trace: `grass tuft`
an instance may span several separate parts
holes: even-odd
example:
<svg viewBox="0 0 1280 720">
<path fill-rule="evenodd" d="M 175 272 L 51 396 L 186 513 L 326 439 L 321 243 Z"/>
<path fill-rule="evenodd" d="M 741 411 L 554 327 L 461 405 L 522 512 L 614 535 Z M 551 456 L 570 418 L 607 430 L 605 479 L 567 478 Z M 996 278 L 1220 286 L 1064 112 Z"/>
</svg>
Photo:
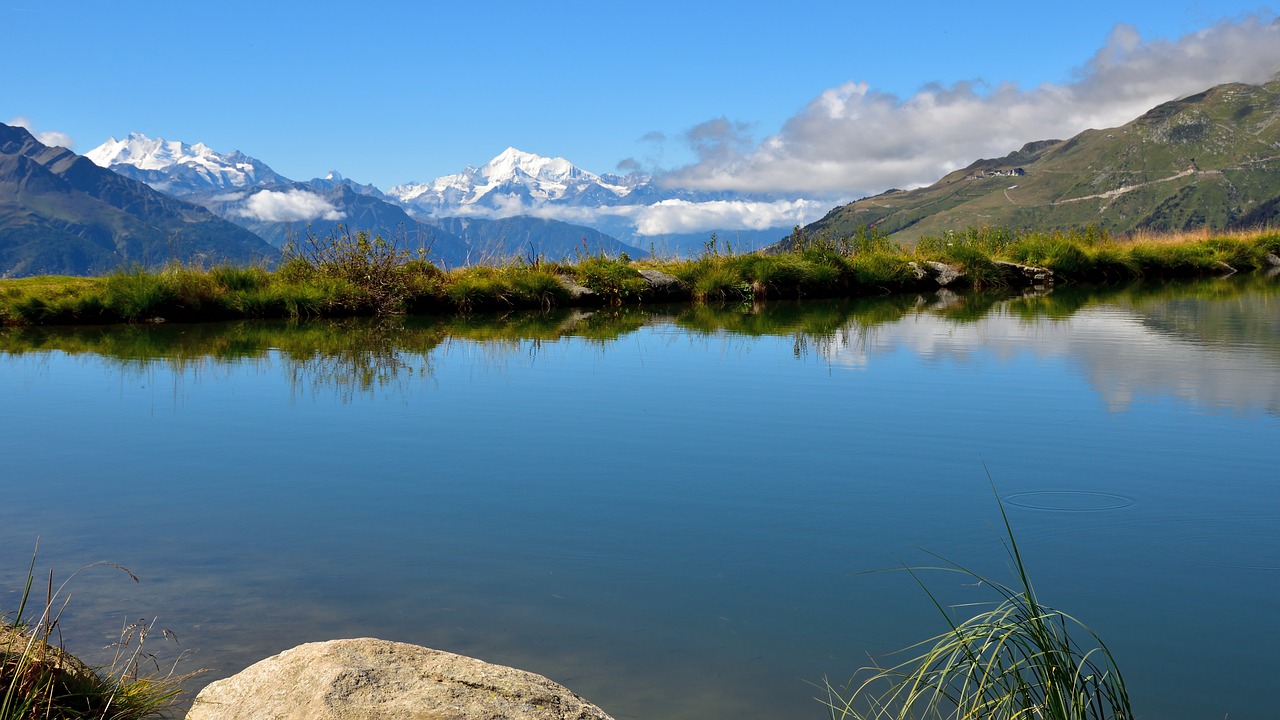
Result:
<svg viewBox="0 0 1280 720">
<path fill-rule="evenodd" d="M 64 593 L 69 582 L 82 571 L 99 565 L 119 570 L 137 582 L 138 578 L 121 566 L 100 562 L 81 567 L 54 590 L 52 570 L 47 581 L 44 601 L 29 611 L 35 586 L 35 552 L 17 609 L 11 616 L 0 617 L 0 720 L 137 720 L 166 717 L 177 701 L 181 683 L 188 677 L 160 671 L 154 655 L 146 650 L 147 639 L 155 633 L 176 640 L 169 631 L 156 629 L 155 622 L 140 621 L 125 625 L 116 644 L 112 665 L 103 670 L 92 669 L 66 651 L 58 641 L 61 614 L 69 599 Z"/>
<path fill-rule="evenodd" d="M 948 631 L 898 652 L 911 656 L 897 665 L 864 667 L 842 689 L 826 684 L 826 702 L 833 720 L 988 720 L 1042 719 L 1051 720 L 1132 720 L 1133 714 L 1124 681 L 1108 648 L 1094 632 L 1074 617 L 1044 605 L 1037 596 L 1017 544 L 1010 522 L 997 492 L 996 497 L 1004 524 L 1007 550 L 1014 569 L 1015 579 L 1013 586 L 994 581 L 936 554 L 943 565 L 935 569 L 961 573 L 994 590 L 997 596 L 992 608 L 958 624 L 922 581 L 918 568 L 905 568 L 916 579 L 949 625 Z"/>
</svg>

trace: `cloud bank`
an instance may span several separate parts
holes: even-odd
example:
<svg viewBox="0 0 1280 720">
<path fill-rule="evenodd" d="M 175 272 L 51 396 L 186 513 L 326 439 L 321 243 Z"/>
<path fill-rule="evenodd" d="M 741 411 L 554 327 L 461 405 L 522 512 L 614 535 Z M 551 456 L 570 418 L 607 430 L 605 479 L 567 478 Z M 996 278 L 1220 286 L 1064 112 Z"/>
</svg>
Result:
<svg viewBox="0 0 1280 720">
<path fill-rule="evenodd" d="M 293 222 L 318 220 L 336 221 L 344 219 L 347 214 L 339 210 L 321 196 L 298 189 L 292 189 L 284 191 L 265 190 L 254 194 L 247 199 L 243 206 L 235 211 L 239 216 L 263 222 Z"/>
<path fill-rule="evenodd" d="M 703 123 L 685 134 L 699 161 L 664 176 L 666 185 L 709 190 L 764 192 L 869 194 L 892 187 L 907 188 L 926 184 L 977 159 L 1002 156 L 1030 141 L 1070 137 L 1086 129 L 1120 126 L 1158 104 L 1226 82 L 1262 83 L 1280 72 L 1280 21 L 1253 15 L 1240 21 L 1222 22 L 1172 41 L 1144 41 L 1132 26 L 1116 25 L 1104 46 L 1065 84 L 1047 83 L 1027 90 L 1013 84 L 962 83 L 928 86 L 908 98 L 876 91 L 866 82 L 851 82 L 826 90 L 785 123 L 779 132 L 755 144 L 747 134 L 748 126 L 722 118 Z"/>
<path fill-rule="evenodd" d="M 569 206 L 546 203 L 527 204 L 515 197 L 495 199 L 496 206 L 468 205 L 451 212 L 456 215 L 497 219 L 519 216 L 529 216 L 575 224 L 598 226 L 612 219 L 622 221 L 638 235 L 644 237 L 696 233 L 713 230 L 765 230 L 771 228 L 788 228 L 813 222 L 831 209 L 831 200 L 791 199 L 770 201 L 726 200 L 696 202 L 679 199 L 669 199 L 646 205 L 586 206 Z"/>
<path fill-rule="evenodd" d="M 732 201 L 691 202 L 674 198 L 643 207 L 634 217 L 637 234 L 643 236 L 694 233 L 710 229 L 736 229 L 757 230 L 806 224 L 825 214 L 830 208 L 830 202 L 807 200 L 785 200 L 770 202 Z"/>
<path fill-rule="evenodd" d="M 47 146 L 56 146 L 70 149 L 74 148 L 75 143 L 68 134 L 57 131 L 37 131 L 28 118 L 20 116 L 10 120 L 7 124 L 14 127 L 22 127 L 32 134 L 38 141 Z"/>
</svg>

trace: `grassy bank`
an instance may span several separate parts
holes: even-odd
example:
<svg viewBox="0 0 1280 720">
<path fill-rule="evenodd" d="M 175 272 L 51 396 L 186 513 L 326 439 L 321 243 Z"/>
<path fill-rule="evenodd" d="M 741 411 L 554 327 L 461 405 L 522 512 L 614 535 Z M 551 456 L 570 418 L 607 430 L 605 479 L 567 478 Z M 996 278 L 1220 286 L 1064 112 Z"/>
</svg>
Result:
<svg viewBox="0 0 1280 720">
<path fill-rule="evenodd" d="M 595 305 L 622 305 L 681 299 L 710 304 L 801 297 L 853 297 L 923 289 L 935 280 L 920 273 L 921 266 L 942 264 L 962 274 L 952 286 L 998 288 L 1009 281 L 996 265 L 997 260 L 1050 269 L 1059 282 L 1111 282 L 1145 278 L 1192 277 L 1266 268 L 1280 252 L 1280 231 L 1113 238 L 1092 229 L 1065 233 L 1018 232 L 996 228 L 978 228 L 921 239 L 913 249 L 902 248 L 871 231 L 849 238 L 807 237 L 797 229 L 781 253 L 736 254 L 711 240 L 697 259 L 631 259 L 584 255 L 571 263 L 519 260 L 501 265 L 444 270 L 368 233 L 309 240 L 305 248 L 292 248 L 278 269 L 220 267 L 205 269 L 174 265 L 157 271 L 125 270 L 97 278 L 42 277 L 0 280 L 0 323 L 11 325 L 129 323 L 160 321 L 186 322 L 248 318 L 295 318 L 401 314 L 466 314 L 479 311 Z M 642 271 L 655 271 L 680 280 L 679 291 L 658 290 Z"/>
</svg>

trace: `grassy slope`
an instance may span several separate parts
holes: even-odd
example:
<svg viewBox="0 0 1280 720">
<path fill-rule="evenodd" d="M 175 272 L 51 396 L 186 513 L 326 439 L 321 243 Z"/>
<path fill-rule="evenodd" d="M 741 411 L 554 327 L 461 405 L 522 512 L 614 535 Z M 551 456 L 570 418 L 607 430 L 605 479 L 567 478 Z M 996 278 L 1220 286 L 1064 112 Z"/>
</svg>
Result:
<svg viewBox="0 0 1280 720">
<path fill-rule="evenodd" d="M 1236 84 L 1219 86 L 1204 93 L 1161 105 L 1118 129 L 1086 131 L 1068 141 L 1035 143 L 1005 158 L 978 161 L 928 187 L 906 192 L 889 192 L 836 209 L 806 230 L 843 238 L 870 224 L 902 243 L 960 228 L 991 226 L 1053 230 L 1096 225 L 1114 234 L 1139 230 L 1174 231 L 1206 227 L 1214 229 L 1264 225 L 1275 220 L 1280 206 L 1280 79 L 1261 86 Z M 985 171 L 1024 168 L 1025 176 L 974 177 Z"/>
</svg>

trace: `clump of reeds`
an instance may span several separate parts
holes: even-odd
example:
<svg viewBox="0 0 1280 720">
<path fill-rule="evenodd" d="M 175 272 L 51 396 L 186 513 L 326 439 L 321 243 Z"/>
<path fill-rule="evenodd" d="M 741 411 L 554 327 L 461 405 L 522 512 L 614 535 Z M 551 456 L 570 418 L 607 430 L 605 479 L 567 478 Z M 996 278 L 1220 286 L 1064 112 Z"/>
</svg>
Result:
<svg viewBox="0 0 1280 720">
<path fill-rule="evenodd" d="M 910 657 L 894 665 L 864 667 L 841 689 L 827 684 L 827 702 L 832 720 L 916 720 L 920 719 L 1011 720 L 1019 718 L 1057 720 L 1131 720 L 1133 716 L 1125 683 L 1110 651 L 1094 632 L 1074 617 L 1044 605 L 1034 590 L 1003 506 L 997 495 L 1016 581 L 1012 586 L 997 582 L 939 556 L 944 565 L 938 569 L 962 573 L 995 590 L 997 597 L 991 608 L 958 624 L 924 585 L 916 568 L 908 568 L 948 623 L 948 631 L 898 652 Z"/>
<path fill-rule="evenodd" d="M 155 657 L 144 648 L 153 631 L 172 638 L 168 631 L 155 629 L 155 622 L 140 621 L 126 624 L 113 648 L 115 652 L 111 665 L 104 669 L 92 669 L 61 647 L 60 619 L 68 601 L 63 592 L 75 573 L 55 589 L 50 571 L 43 602 L 29 612 L 35 580 L 35 558 L 34 554 L 17 610 L 10 616 L 0 616 L 0 720 L 130 720 L 165 717 L 175 705 L 184 676 L 161 672 Z M 123 567 L 103 562 L 83 567 L 108 566 L 128 574 L 135 582 L 139 579 Z"/>
</svg>

